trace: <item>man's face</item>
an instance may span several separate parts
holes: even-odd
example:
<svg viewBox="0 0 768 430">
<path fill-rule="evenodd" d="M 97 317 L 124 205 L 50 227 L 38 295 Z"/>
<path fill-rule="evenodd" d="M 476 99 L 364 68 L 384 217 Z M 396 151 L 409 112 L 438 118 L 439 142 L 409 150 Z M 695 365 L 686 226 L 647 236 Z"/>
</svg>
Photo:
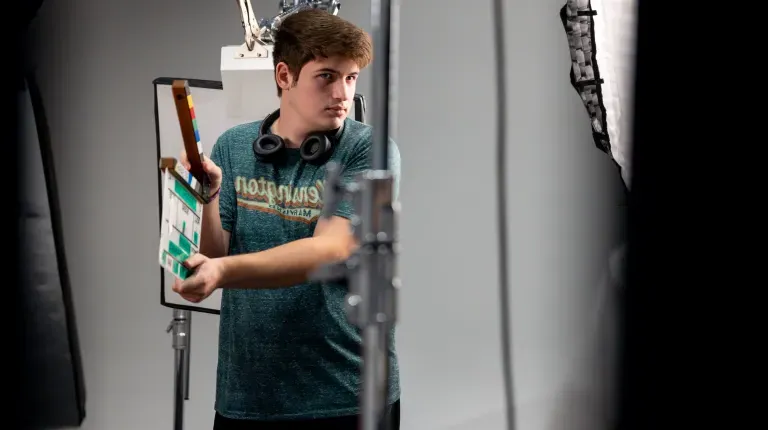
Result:
<svg viewBox="0 0 768 430">
<path fill-rule="evenodd" d="M 359 70 L 358 65 L 352 60 L 341 57 L 333 57 L 327 59 L 315 60 L 308 63 L 301 69 L 298 81 L 295 85 L 283 91 L 283 97 L 290 107 L 306 124 L 307 128 L 313 131 L 330 130 L 338 128 L 342 125 L 350 110 L 353 102 Z"/>
</svg>

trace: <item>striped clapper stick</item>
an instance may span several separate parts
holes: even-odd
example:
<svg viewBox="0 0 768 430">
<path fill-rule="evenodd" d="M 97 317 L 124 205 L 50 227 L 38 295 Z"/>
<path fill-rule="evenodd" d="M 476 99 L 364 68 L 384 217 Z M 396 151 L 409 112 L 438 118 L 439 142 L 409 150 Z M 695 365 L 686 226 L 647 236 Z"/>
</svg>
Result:
<svg viewBox="0 0 768 430">
<path fill-rule="evenodd" d="M 204 200 L 200 192 L 201 187 L 198 183 L 196 188 L 187 181 L 191 174 L 174 158 L 162 158 L 159 165 L 162 175 L 162 209 L 159 254 L 159 261 L 161 266 L 178 278 L 182 280 L 186 279 L 190 273 L 182 264 L 187 258 L 198 252 L 200 240 Z"/>
<path fill-rule="evenodd" d="M 201 194 L 206 202 L 210 191 L 209 186 L 209 179 L 203 168 L 202 163 L 205 156 L 203 150 L 197 118 L 191 92 L 188 81 L 184 80 L 174 80 L 172 84 L 172 90 L 186 155 L 190 165 L 188 178 L 185 178 L 189 184 L 194 186 L 193 181 L 197 181 L 201 186 Z"/>
</svg>

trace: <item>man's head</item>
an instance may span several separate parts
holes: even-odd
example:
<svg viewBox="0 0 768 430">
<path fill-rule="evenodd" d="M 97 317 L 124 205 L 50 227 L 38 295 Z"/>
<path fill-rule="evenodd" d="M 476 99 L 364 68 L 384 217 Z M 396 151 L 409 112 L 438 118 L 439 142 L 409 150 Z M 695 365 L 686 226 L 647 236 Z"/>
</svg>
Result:
<svg viewBox="0 0 768 430">
<path fill-rule="evenodd" d="M 317 130 L 335 129 L 341 126 L 353 103 L 358 73 L 372 61 L 372 43 L 368 34 L 360 28 L 339 17 L 318 9 L 308 9 L 289 16 L 280 26 L 276 34 L 273 54 L 278 95 L 281 99 L 281 112 L 289 112 L 308 129 Z"/>
</svg>

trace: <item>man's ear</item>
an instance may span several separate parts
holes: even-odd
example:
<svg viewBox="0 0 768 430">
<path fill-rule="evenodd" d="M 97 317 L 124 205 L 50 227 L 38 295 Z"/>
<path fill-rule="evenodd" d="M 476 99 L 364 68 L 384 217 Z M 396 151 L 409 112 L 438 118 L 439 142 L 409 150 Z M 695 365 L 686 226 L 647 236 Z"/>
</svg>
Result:
<svg viewBox="0 0 768 430">
<path fill-rule="evenodd" d="M 292 85 L 293 87 L 293 77 L 286 63 L 280 61 L 275 68 L 275 78 L 278 86 L 284 91 L 289 90 Z"/>
</svg>

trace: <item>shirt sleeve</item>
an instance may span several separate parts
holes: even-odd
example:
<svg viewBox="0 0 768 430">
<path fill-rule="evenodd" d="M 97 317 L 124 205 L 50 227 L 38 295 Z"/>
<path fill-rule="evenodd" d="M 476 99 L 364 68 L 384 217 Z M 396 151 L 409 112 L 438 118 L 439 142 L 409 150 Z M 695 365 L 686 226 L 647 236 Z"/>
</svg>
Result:
<svg viewBox="0 0 768 430">
<path fill-rule="evenodd" d="M 222 179 L 221 190 L 219 196 L 219 209 L 222 227 L 226 231 L 231 232 L 235 223 L 236 213 L 236 198 L 234 181 L 232 177 L 231 163 L 228 156 L 228 152 L 226 135 L 222 134 L 218 139 L 212 150 L 210 157 L 213 162 L 222 169 Z"/>
<path fill-rule="evenodd" d="M 342 166 L 342 173 L 339 181 L 345 184 L 351 184 L 358 178 L 360 173 L 371 168 L 371 146 L 370 137 L 367 137 L 368 141 L 366 141 L 345 166 Z M 390 139 L 388 152 L 389 168 L 394 177 L 393 190 L 393 202 L 399 198 L 399 191 L 401 163 L 399 148 L 394 140 Z M 355 214 L 354 206 L 351 199 L 345 199 L 339 203 L 335 215 L 341 217 L 349 219 Z"/>
</svg>

